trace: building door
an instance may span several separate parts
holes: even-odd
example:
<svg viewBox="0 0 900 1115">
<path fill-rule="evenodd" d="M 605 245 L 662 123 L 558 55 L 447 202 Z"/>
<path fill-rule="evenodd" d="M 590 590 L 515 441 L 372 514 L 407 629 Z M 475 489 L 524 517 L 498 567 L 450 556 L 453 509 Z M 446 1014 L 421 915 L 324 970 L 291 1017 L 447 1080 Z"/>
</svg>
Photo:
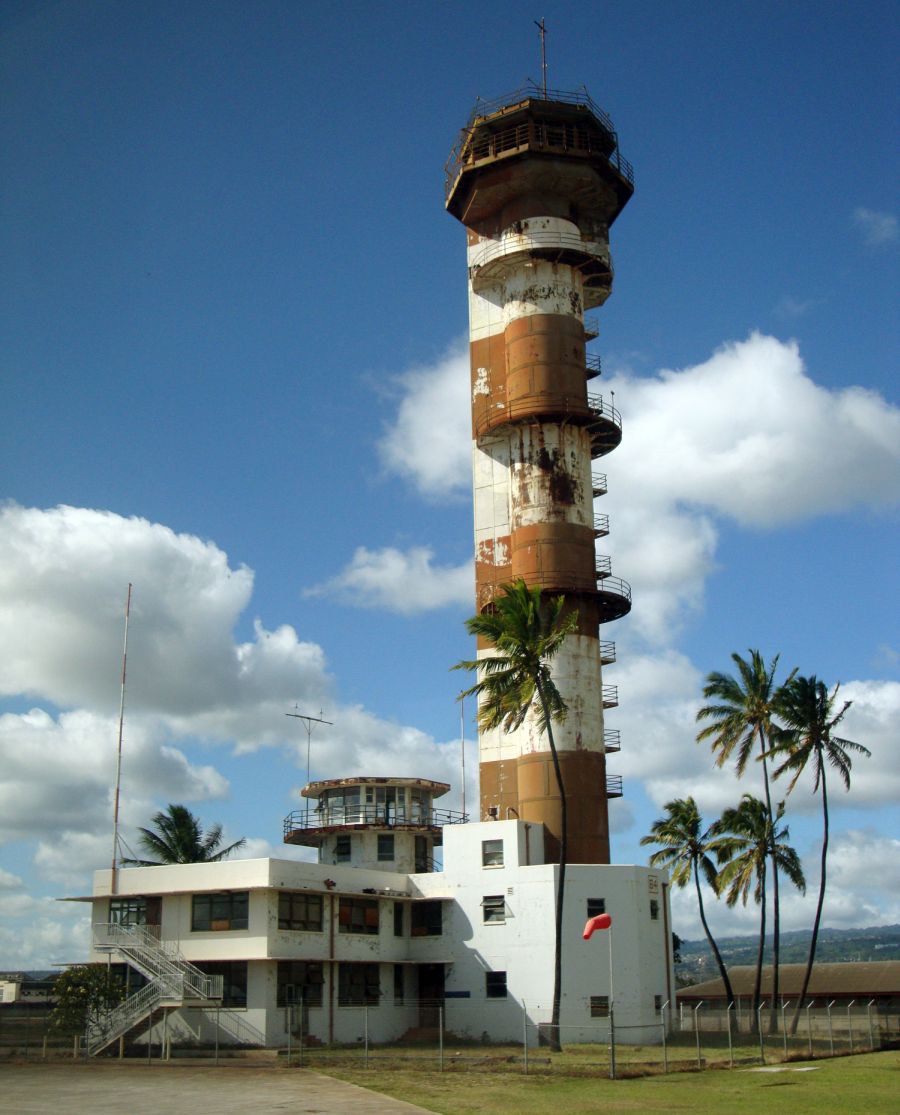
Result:
<svg viewBox="0 0 900 1115">
<path fill-rule="evenodd" d="M 418 976 L 419 1026 L 433 1028 L 440 1024 L 440 1009 L 443 1005 L 444 999 L 444 990 L 445 972 L 443 964 L 422 964 L 417 967 Z"/>
</svg>

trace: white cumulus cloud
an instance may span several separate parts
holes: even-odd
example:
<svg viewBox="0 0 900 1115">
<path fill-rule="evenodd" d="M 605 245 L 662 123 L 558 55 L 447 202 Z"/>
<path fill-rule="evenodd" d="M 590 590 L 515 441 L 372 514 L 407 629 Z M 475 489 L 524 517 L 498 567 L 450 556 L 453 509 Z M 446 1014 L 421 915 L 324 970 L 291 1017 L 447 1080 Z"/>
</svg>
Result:
<svg viewBox="0 0 900 1115">
<path fill-rule="evenodd" d="M 898 218 L 893 214 L 874 210 L 864 207 L 857 207 L 853 213 L 853 220 L 857 227 L 861 229 L 866 243 L 870 245 L 877 246 L 896 241 L 898 237 Z"/>
<path fill-rule="evenodd" d="M 359 547 L 348 565 L 331 580 L 306 590 L 306 595 L 329 596 L 342 602 L 369 608 L 381 608 L 401 614 L 408 615 L 452 605 L 467 604 L 471 602 L 474 588 L 473 564 L 470 560 L 458 566 L 442 566 L 434 564 L 434 553 L 429 547 L 417 546 L 404 551 L 391 547 L 375 550 Z"/>
</svg>

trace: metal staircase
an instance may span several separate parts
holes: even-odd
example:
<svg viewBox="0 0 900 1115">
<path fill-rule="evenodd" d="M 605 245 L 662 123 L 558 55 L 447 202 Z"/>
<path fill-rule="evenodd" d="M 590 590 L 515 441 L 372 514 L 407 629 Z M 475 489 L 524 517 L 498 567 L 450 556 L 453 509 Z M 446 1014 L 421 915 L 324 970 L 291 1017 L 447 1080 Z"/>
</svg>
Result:
<svg viewBox="0 0 900 1115">
<path fill-rule="evenodd" d="M 99 923 L 93 926 L 93 946 L 95 951 L 119 954 L 148 980 L 147 984 L 124 1001 L 98 1018 L 89 1021 L 86 1032 L 86 1048 L 89 1055 L 94 1055 L 150 1017 L 158 1009 L 173 1009 L 186 1006 L 200 1007 L 221 1002 L 224 977 L 207 975 L 183 957 L 175 944 L 159 940 L 158 927 Z"/>
</svg>

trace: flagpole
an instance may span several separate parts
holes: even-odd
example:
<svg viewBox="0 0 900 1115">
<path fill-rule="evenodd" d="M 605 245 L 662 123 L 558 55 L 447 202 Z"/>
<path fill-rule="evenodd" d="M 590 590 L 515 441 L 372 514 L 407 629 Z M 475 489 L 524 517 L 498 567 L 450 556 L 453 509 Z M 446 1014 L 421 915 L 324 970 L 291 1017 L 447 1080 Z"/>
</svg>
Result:
<svg viewBox="0 0 900 1115">
<path fill-rule="evenodd" d="M 124 625 L 124 644 L 123 648 L 119 722 L 118 727 L 116 779 L 114 798 L 114 828 L 111 873 L 111 893 L 116 894 L 116 876 L 119 845 L 119 814 L 123 737 L 123 730 L 125 702 L 128 635 L 128 629 L 132 591 L 132 583 L 128 583 Z"/>
</svg>

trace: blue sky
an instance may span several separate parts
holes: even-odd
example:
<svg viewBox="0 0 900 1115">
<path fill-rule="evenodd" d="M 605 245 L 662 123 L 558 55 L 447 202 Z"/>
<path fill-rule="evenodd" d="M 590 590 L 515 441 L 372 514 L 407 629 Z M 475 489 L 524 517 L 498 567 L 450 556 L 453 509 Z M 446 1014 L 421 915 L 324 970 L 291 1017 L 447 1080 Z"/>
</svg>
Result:
<svg viewBox="0 0 900 1115">
<path fill-rule="evenodd" d="M 715 3 L 548 4 L 532 13 L 515 4 L 33 2 L 0 8 L 0 265 L 4 434 L 0 455 L 0 824 L 0 968 L 79 959 L 85 940 L 81 911 L 53 899 L 86 890 L 90 869 L 108 863 L 123 610 L 127 582 L 134 581 L 123 798 L 126 835 L 168 801 L 182 801 L 258 854 L 282 854 L 281 823 L 305 778 L 306 738 L 291 708 L 334 721 L 312 735 L 312 774 L 411 773 L 459 782 L 459 679 L 447 667 L 471 652 L 462 622 L 472 609 L 464 231 L 443 212 L 443 164 L 477 96 L 492 98 L 541 76 L 534 18 L 547 18 L 550 86 L 587 90 L 612 116 L 636 175 L 636 195 L 611 231 L 617 281 L 595 344 L 624 421 L 624 445 L 606 461 L 615 571 L 634 584 L 633 614 L 604 631 L 620 650 L 604 681 L 619 685 L 623 751 L 609 769 L 625 776 L 626 798 L 612 804 L 616 861 L 644 860 L 638 841 L 669 798 L 693 792 L 709 818 L 759 784 L 714 771 L 692 724 L 704 676 L 750 646 L 834 683 L 853 701 L 845 733 L 873 749 L 847 798 L 836 792 L 832 896 L 824 920 L 836 926 L 900 921 L 897 584 L 900 435 L 897 383 L 896 9 L 889 3 Z M 787 816 L 814 885 L 818 837 L 816 802 L 798 789 Z M 755 913 L 712 908 L 719 931 L 751 931 Z M 676 930 L 700 934 L 689 896 L 677 897 Z M 788 899 L 787 925 L 809 924 L 812 904 Z"/>
</svg>

